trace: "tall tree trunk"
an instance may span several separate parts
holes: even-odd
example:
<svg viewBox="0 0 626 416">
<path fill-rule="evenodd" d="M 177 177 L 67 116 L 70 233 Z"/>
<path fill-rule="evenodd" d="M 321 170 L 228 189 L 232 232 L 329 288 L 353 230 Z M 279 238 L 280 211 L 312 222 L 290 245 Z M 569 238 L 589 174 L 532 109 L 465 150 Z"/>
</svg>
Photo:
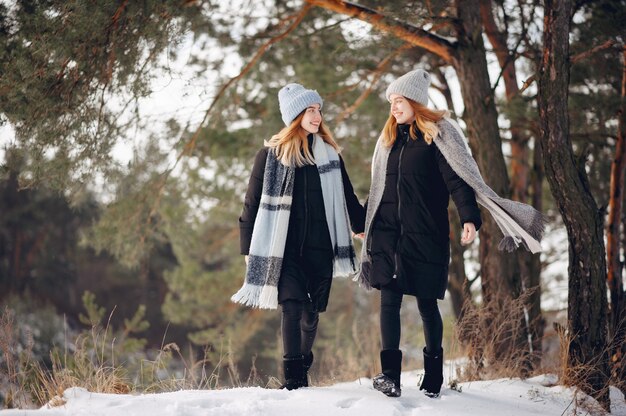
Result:
<svg viewBox="0 0 626 416">
<path fill-rule="evenodd" d="M 583 166 L 578 169 L 575 163 L 569 132 L 569 120 L 567 111 L 570 63 L 569 56 L 569 38 L 572 8 L 571 0 L 546 0 L 544 14 L 543 55 L 539 73 L 539 101 L 540 120 L 543 131 L 541 142 L 544 159 L 546 175 L 557 205 L 567 229 L 569 244 L 569 274 L 568 329 L 571 339 L 568 352 L 568 364 L 569 380 L 578 385 L 582 390 L 595 397 L 609 411 L 610 403 L 608 384 L 609 367 L 608 363 L 607 336 L 606 262 L 603 235 L 603 224 L 589 187 L 588 179 Z"/>
<path fill-rule="evenodd" d="M 540 253 L 534 254 L 521 249 L 517 254 L 523 293 L 527 300 L 524 305 L 525 323 L 529 332 L 529 349 L 532 368 L 537 368 L 541 360 L 541 347 L 545 322 L 541 314 L 541 305 L 540 274 L 541 270 Z M 487 37 L 492 45 L 500 66 L 506 94 L 506 98 L 509 103 L 520 98 L 515 62 L 516 51 L 510 51 L 507 42 L 508 34 L 504 31 L 500 31 L 496 23 L 493 13 L 494 2 L 490 0 L 480 0 L 480 12 Z M 530 178 L 529 159 L 529 150 L 528 145 L 530 137 L 516 120 L 512 120 L 510 129 L 511 137 L 511 160 L 510 164 L 511 178 L 511 199 L 527 204 Z M 540 198 L 532 200 L 540 205 L 532 205 L 541 212 Z M 541 194 L 541 187 L 533 188 Z"/>
<path fill-rule="evenodd" d="M 494 18 L 492 9 L 493 5 L 493 0 L 480 0 L 480 12 L 487 36 L 493 48 L 502 72 L 502 78 L 504 82 L 507 101 L 511 101 L 517 97 L 519 90 L 515 65 L 515 55 L 516 51 L 510 51 L 507 43 L 507 34 L 499 31 Z M 517 201 L 526 202 L 528 195 L 528 180 L 529 176 L 528 157 L 528 138 L 514 121 L 510 127 L 511 137 L 511 194 L 513 199 Z"/>
<path fill-rule="evenodd" d="M 478 0 L 457 2 L 458 17 L 460 22 L 459 28 L 457 57 L 454 61 L 454 66 L 458 75 L 465 104 L 465 112 L 464 116 L 468 129 L 470 144 L 482 174 L 495 192 L 504 197 L 509 196 L 509 181 L 501 144 L 495 102 L 488 75 L 486 57 L 482 34 Z M 483 210 L 483 223 L 480 233 L 480 247 L 481 279 L 484 304 L 493 310 L 493 314 L 498 314 L 511 299 L 516 299 L 521 293 L 521 280 L 515 257 L 502 252 L 497 249 L 502 233 L 487 211 Z M 506 336 L 506 341 L 496 346 L 496 358 L 510 354 L 512 350 L 528 350 L 526 326 L 524 322 L 513 323 L 512 338 Z M 519 368 L 528 368 L 526 364 Z M 520 375 L 525 376 L 524 370 Z"/>
<path fill-rule="evenodd" d="M 531 362 L 535 369 L 540 366 L 542 357 L 542 346 L 545 324 L 545 320 L 542 314 L 541 305 L 541 272 L 542 268 L 540 256 L 540 253 L 532 254 L 531 252 L 519 250 L 518 253 L 518 261 L 520 265 L 522 280 L 525 289 L 530 292 L 528 302 L 528 312 L 530 343 L 532 349 Z M 533 154 L 533 163 L 532 174 L 530 182 L 532 186 L 532 204 L 538 211 L 543 212 L 543 206 L 542 200 L 543 192 L 543 173 L 541 147 L 537 140 L 535 143 Z"/>
<path fill-rule="evenodd" d="M 526 256 L 528 266 L 528 280 L 524 280 L 527 284 L 526 288 L 537 288 L 532 293 L 529 300 L 530 308 L 530 332 L 533 342 L 534 354 L 531 355 L 536 369 L 542 357 L 542 343 L 544 334 L 545 320 L 541 311 L 541 271 L 542 267 L 539 253 L 534 256 L 531 252 L 520 252 L 520 256 Z M 532 189 L 532 204 L 538 211 L 543 212 L 543 183 L 544 179 L 543 158 L 539 139 L 540 133 L 538 133 L 535 140 L 533 152 L 533 164 L 531 181 Z"/>
<path fill-rule="evenodd" d="M 614 381 L 622 390 L 626 389 L 626 346 L 626 310 L 624 288 L 622 278 L 623 265 L 620 260 L 621 249 L 620 244 L 620 227 L 623 209 L 624 193 L 624 185 L 626 166 L 626 148 L 624 127 L 626 129 L 626 47 L 623 47 L 623 73 L 621 93 L 621 104 L 619 112 L 617 141 L 615 155 L 611 168 L 609 215 L 607 227 L 607 254 L 608 272 L 607 277 L 610 294 L 610 310 L 611 314 L 610 327 L 610 333 L 613 340 L 611 351 L 612 377 Z"/>
</svg>

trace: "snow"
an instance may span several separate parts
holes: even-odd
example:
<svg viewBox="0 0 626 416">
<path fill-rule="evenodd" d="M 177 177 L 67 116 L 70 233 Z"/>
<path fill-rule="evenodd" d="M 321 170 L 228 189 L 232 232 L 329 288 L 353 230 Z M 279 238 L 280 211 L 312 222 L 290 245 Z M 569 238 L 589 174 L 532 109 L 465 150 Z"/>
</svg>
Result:
<svg viewBox="0 0 626 416">
<path fill-rule="evenodd" d="M 451 415 L 477 416 L 576 415 L 602 414 L 596 402 L 572 389 L 554 385 L 557 376 L 545 375 L 525 380 L 515 379 L 504 379 L 459 383 L 457 389 L 453 390 L 445 386 L 440 397 L 436 399 L 425 397 L 417 386 L 421 371 L 411 371 L 402 374 L 402 397 L 390 399 L 372 388 L 371 380 L 366 378 L 324 387 L 310 387 L 291 391 L 256 387 L 237 388 L 218 390 L 188 390 L 156 394 L 128 394 L 124 395 L 91 393 L 81 388 L 71 388 L 64 392 L 65 405 L 34 410 L 0 410 L 0 416 L 68 416 L 72 415 L 109 416 L 117 415 L 140 416 L 267 416 L 335 416 L 387 416 L 420 415 L 436 416 Z M 611 387 L 612 415 L 626 415 L 626 404 L 622 393 Z"/>
</svg>

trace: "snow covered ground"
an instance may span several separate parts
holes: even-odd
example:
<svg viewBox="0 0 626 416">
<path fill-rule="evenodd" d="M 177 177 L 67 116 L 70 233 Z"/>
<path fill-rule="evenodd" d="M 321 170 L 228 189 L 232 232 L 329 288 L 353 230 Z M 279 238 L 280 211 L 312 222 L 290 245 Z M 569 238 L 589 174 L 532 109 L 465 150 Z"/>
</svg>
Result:
<svg viewBox="0 0 626 416">
<path fill-rule="evenodd" d="M 446 415 L 481 416 L 588 415 L 602 414 L 596 402 L 581 394 L 576 401 L 574 390 L 552 385 L 557 379 L 553 376 L 540 376 L 523 381 L 518 379 L 503 379 L 459 384 L 459 391 L 445 387 L 437 400 L 426 397 L 417 389 L 419 371 L 403 372 L 403 389 L 401 398 L 389 398 L 372 388 L 370 379 L 366 378 L 326 387 L 313 387 L 290 391 L 254 387 L 217 390 L 190 390 L 167 393 L 131 395 L 97 394 L 78 388 L 69 389 L 64 392 L 65 405 L 35 410 L 0 410 L 0 416 L 68 416 L 72 415 L 107 416 L 266 416 L 392 416 L 417 415 L 440 416 Z M 626 416 L 626 403 L 619 389 L 611 388 L 612 414 Z"/>
</svg>

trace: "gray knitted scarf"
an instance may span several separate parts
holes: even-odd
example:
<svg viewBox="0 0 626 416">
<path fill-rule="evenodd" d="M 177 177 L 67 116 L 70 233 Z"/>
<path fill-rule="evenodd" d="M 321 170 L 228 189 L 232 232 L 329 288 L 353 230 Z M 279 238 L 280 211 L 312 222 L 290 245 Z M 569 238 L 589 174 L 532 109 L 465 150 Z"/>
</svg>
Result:
<svg viewBox="0 0 626 416">
<path fill-rule="evenodd" d="M 446 117 L 438 122 L 439 134 L 433 141 L 455 173 L 469 185 L 474 190 L 477 201 L 487 209 L 503 233 L 504 237 L 499 244 L 498 249 L 510 252 L 519 247 L 520 243 L 533 253 L 541 251 L 540 241 L 543 235 L 546 221 L 544 215 L 529 205 L 499 197 L 484 181 L 476 163 L 469 151 L 462 131 L 455 121 Z M 374 216 L 380 203 L 384 189 L 387 164 L 388 157 L 391 149 L 383 145 L 381 136 L 378 141 L 374 151 L 372 163 L 371 184 L 366 215 L 365 229 L 366 234 L 363 246 L 361 259 L 362 265 L 358 280 L 364 287 L 369 287 L 369 274 L 371 259 L 367 252 L 367 243 Z"/>
<path fill-rule="evenodd" d="M 274 151 L 268 151 L 264 174 L 261 202 L 254 224 L 251 241 L 245 280 L 240 290 L 231 297 L 231 301 L 258 308 L 276 309 L 278 304 L 278 287 L 288 230 L 295 174 L 295 168 L 283 165 L 276 157 Z M 343 186 L 339 156 L 334 148 L 319 138 L 314 137 L 313 146 L 313 154 L 320 177 L 325 214 L 334 251 L 333 276 L 347 276 L 356 273 L 356 258 L 349 226 L 349 221 Z"/>
</svg>

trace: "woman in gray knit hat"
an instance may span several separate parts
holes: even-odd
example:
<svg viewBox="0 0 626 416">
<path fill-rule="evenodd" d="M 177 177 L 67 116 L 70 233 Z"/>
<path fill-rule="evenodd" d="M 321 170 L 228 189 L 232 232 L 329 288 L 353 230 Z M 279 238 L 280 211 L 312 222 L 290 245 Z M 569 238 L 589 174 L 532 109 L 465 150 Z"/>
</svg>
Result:
<svg viewBox="0 0 626 416">
<path fill-rule="evenodd" d="M 469 152 L 457 124 L 449 118 L 447 112 L 427 108 L 430 76 L 426 71 L 419 69 L 407 73 L 390 84 L 385 92 L 390 105 L 390 114 L 377 143 L 372 162 L 372 181 L 367 206 L 365 233 L 359 280 L 363 286 L 381 290 L 380 320 L 382 344 L 380 356 L 382 371 L 373 381 L 374 388 L 393 398 L 401 395 L 400 308 L 404 294 L 415 296 L 422 321 L 426 345 L 423 351 L 425 373 L 420 386 L 428 397 L 439 397 L 443 379 L 442 320 L 436 299 L 443 299 L 448 281 L 448 264 L 450 259 L 448 208 L 450 195 L 454 202 L 462 224 L 461 243 L 465 245 L 473 242 L 482 223 L 477 201 L 486 207 L 505 235 L 499 249 L 512 250 L 521 243 L 532 251 L 540 250 L 539 242 L 543 231 L 543 216 L 530 206 L 498 197 L 483 181 L 476 164 Z"/>
<path fill-rule="evenodd" d="M 284 387 L 290 390 L 308 386 L 308 371 L 313 361 L 312 348 L 316 333 L 320 313 L 326 310 L 333 276 L 349 275 L 356 273 L 357 265 L 351 230 L 357 234 L 363 232 L 365 212 L 354 193 L 337 144 L 323 121 L 321 110 L 323 101 L 317 92 L 294 83 L 286 85 L 278 93 L 280 111 L 285 127 L 265 143 L 264 147 L 257 153 L 246 193 L 243 211 L 239 220 L 241 253 L 246 256 L 247 270 L 243 286 L 231 299 L 236 302 L 259 308 L 276 309 L 280 303 L 282 310 L 281 330 L 283 343 Z"/>
</svg>

